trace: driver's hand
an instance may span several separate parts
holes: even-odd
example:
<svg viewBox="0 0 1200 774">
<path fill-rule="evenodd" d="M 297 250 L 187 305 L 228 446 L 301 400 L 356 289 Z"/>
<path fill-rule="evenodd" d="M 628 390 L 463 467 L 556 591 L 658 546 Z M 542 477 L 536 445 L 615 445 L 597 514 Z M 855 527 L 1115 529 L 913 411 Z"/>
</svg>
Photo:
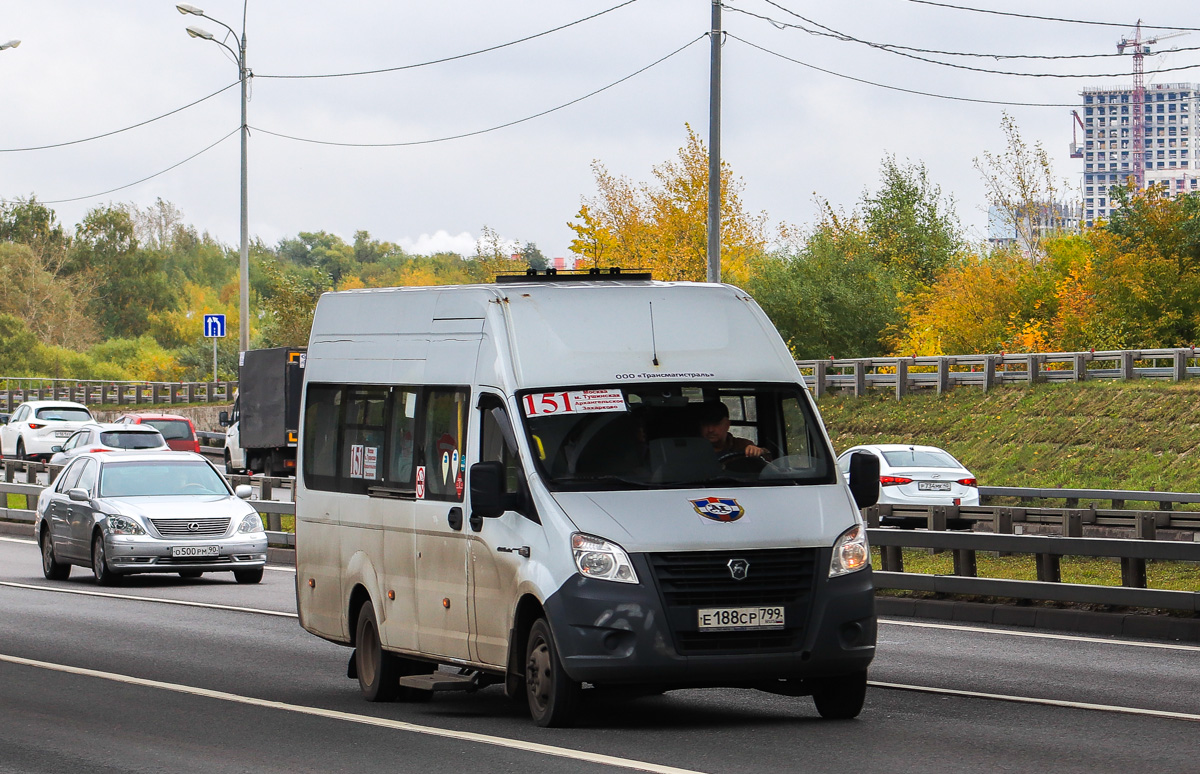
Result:
<svg viewBox="0 0 1200 774">
<path fill-rule="evenodd" d="M 762 456 L 767 451 L 763 448 L 750 444 L 746 446 L 744 453 L 745 456 L 755 458 Z"/>
</svg>

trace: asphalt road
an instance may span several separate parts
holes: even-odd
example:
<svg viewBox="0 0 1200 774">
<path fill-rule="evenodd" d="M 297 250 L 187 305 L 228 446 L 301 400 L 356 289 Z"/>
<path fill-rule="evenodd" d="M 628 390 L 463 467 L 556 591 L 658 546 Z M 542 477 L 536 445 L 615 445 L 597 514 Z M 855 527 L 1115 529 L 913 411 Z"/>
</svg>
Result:
<svg viewBox="0 0 1200 774">
<path fill-rule="evenodd" d="M 0 772 L 445 772 L 606 772 L 635 770 L 709 772 L 1123 772 L 1200 770 L 1200 647 L 896 621 L 882 621 L 880 646 L 864 711 L 857 721 L 823 722 L 809 700 L 738 690 L 678 691 L 638 700 L 591 699 L 579 728 L 540 730 L 496 686 L 474 694 L 439 694 L 430 703 L 372 705 L 360 699 L 356 682 L 344 676 L 350 651 L 302 632 L 294 617 L 294 573 L 271 568 L 259 586 L 240 586 L 221 573 L 190 582 L 173 576 L 140 576 L 112 589 L 98 589 L 81 568 L 63 583 L 42 579 L 36 546 L 22 539 L 0 538 Z"/>
</svg>

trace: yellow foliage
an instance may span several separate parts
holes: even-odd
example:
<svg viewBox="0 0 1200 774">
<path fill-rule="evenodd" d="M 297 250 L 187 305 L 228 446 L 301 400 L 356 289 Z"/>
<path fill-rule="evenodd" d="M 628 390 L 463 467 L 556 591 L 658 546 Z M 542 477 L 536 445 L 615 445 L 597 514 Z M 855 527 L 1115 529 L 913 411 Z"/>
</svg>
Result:
<svg viewBox="0 0 1200 774">
<path fill-rule="evenodd" d="M 592 163 L 598 191 L 595 198 L 586 199 L 576 217 L 582 222 L 567 224 L 577 234 L 569 249 L 578 256 L 582 267 L 605 266 L 650 270 L 655 279 L 705 281 L 707 271 L 708 152 L 697 134 L 687 125 L 687 141 L 674 159 L 653 168 L 656 184 L 630 182 L 629 178 L 613 176 L 599 161 Z M 745 184 L 734 177 L 728 164 L 721 162 L 721 254 L 722 280 L 741 285 L 749 279 L 751 259 L 765 249 L 766 214 L 746 214 L 739 194 Z"/>
</svg>

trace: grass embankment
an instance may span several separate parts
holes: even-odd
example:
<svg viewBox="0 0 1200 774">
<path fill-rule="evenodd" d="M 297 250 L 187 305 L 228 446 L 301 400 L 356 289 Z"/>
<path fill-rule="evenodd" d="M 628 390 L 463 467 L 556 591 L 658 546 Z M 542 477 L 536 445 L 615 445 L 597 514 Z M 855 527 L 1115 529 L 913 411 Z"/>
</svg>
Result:
<svg viewBox="0 0 1200 774">
<path fill-rule="evenodd" d="M 957 388 L 943 395 L 917 393 L 897 402 L 889 391 L 863 397 L 827 396 L 818 403 L 836 450 L 864 443 L 915 443 L 944 447 L 974 472 L 981 485 L 1200 492 L 1200 379 L 1176 384 L 1161 382 L 1102 382 L 999 387 L 985 394 L 976 388 Z M 1121 585 L 1119 559 L 1064 557 L 1061 568 L 1063 582 Z M 1148 588 L 1200 591 L 1200 565 L 1174 562 L 1148 562 Z M 1037 580 L 1034 556 L 992 556 L 982 552 L 976 556 L 980 577 Z M 938 574 L 952 574 L 952 554 L 905 549 L 905 571 Z M 1129 507 L 1154 508 L 1130 501 Z"/>
<path fill-rule="evenodd" d="M 862 443 L 914 443 L 944 447 L 973 471 L 981 485 L 1149 490 L 1187 492 L 1200 492 L 1200 379 L 1178 383 L 1156 382 L 1096 382 L 1077 384 L 1045 384 L 1028 387 L 1005 386 L 984 393 L 977 388 L 958 387 L 940 396 L 921 392 L 897 402 L 889 391 L 863 397 L 827 396 L 818 405 L 837 451 Z"/>
</svg>

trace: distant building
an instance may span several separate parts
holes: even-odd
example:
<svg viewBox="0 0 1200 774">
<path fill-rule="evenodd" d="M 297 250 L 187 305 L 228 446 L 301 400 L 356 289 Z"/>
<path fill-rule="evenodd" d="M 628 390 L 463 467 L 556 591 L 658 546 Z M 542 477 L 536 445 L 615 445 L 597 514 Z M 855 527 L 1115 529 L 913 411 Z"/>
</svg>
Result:
<svg viewBox="0 0 1200 774">
<path fill-rule="evenodd" d="M 1133 86 L 1112 88 L 1086 88 L 1081 92 L 1084 135 L 1083 160 L 1083 223 L 1088 226 L 1110 218 L 1113 210 L 1110 188 L 1124 183 L 1137 172 L 1134 163 Z M 1145 186 L 1158 185 L 1170 196 L 1200 190 L 1200 125 L 1190 118 L 1200 111 L 1200 86 L 1190 83 L 1169 83 L 1145 86 L 1143 117 L 1143 162 Z"/>
<path fill-rule="evenodd" d="M 1040 204 L 1036 212 L 1016 218 L 1004 209 L 995 205 L 990 206 L 988 212 L 988 242 L 997 248 L 1015 244 L 1021 240 L 1022 234 L 1027 238 L 1037 242 L 1056 233 L 1076 233 L 1080 230 L 1083 207 L 1078 203 L 1056 203 Z M 1027 245 L 1019 245 L 1023 249 L 1027 249 Z"/>
<path fill-rule="evenodd" d="M 570 256 L 566 257 L 554 257 L 551 264 L 554 269 L 562 271 L 575 270 L 577 260 L 575 256 Z"/>
</svg>

